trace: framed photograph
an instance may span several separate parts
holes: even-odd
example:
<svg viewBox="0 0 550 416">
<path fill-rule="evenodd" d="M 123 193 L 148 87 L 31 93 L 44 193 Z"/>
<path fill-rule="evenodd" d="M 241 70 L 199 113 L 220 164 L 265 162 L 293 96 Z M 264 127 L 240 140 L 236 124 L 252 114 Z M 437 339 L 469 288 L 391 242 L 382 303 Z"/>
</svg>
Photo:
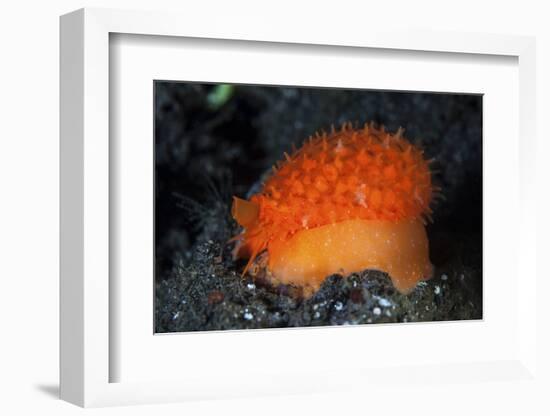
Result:
<svg viewBox="0 0 550 416">
<path fill-rule="evenodd" d="M 519 36 L 388 31 L 378 27 L 328 34 L 319 28 L 307 32 L 245 25 L 235 34 L 229 22 L 207 28 L 180 15 L 86 8 L 61 17 L 61 397 L 82 407 L 364 389 L 407 388 L 424 383 L 511 381 L 536 383 L 536 310 L 535 229 L 533 187 L 534 165 L 535 39 Z"/>
</svg>

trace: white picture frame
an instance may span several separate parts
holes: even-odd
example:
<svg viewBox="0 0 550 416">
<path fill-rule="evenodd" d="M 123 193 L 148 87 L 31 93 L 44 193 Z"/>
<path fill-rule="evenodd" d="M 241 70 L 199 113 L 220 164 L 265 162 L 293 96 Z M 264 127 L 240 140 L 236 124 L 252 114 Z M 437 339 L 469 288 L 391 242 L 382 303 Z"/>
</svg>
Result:
<svg viewBox="0 0 550 416">
<path fill-rule="evenodd" d="M 282 31 L 274 25 L 260 25 L 252 21 L 237 31 L 229 21 L 206 27 L 199 21 L 175 14 L 96 9 L 83 9 L 61 17 L 61 352 L 61 398 L 84 407 L 189 400 L 195 399 L 331 391 L 364 386 L 372 382 L 402 377 L 405 384 L 426 383 L 454 378 L 479 383 L 484 380 L 505 379 L 538 383 L 536 354 L 537 340 L 536 320 L 524 318 L 536 315 L 536 243 L 535 239 L 536 217 L 527 213 L 536 212 L 534 195 L 535 89 L 535 42 L 533 38 L 503 35 L 384 30 L 374 26 L 329 34 L 320 28 L 304 31 L 291 27 Z M 320 378 L 318 373 L 302 371 L 271 373 L 265 383 L 246 379 L 246 375 L 236 380 L 219 375 L 219 379 L 192 377 L 186 379 L 131 382 L 112 382 L 111 365 L 120 358 L 111 347 L 111 311 L 117 308 L 110 294 L 113 290 L 109 280 L 112 264 L 109 253 L 111 219 L 109 208 L 110 171 L 114 171 L 109 151 L 109 103 L 110 95 L 109 56 L 110 34 L 122 34 L 184 38 L 223 39 L 227 41 L 276 42 L 284 49 L 284 44 L 327 45 L 337 48 L 362 48 L 431 52 L 444 54 L 495 55 L 517 58 L 519 70 L 519 147 L 518 210 L 517 271 L 522 269 L 524 286 L 517 289 L 517 331 L 512 334 L 517 343 L 513 351 L 495 361 L 443 362 L 437 365 L 420 362 L 415 367 L 391 368 L 386 366 L 351 369 L 345 366 L 325 369 L 329 377 Z M 351 343 L 358 335 L 357 331 L 343 334 Z M 284 337 L 283 331 L 273 331 L 271 338 Z M 306 330 L 305 338 L 315 338 L 317 333 Z M 246 340 L 244 335 L 235 342 L 237 346 Z M 417 329 L 403 329 L 414 334 Z"/>
</svg>

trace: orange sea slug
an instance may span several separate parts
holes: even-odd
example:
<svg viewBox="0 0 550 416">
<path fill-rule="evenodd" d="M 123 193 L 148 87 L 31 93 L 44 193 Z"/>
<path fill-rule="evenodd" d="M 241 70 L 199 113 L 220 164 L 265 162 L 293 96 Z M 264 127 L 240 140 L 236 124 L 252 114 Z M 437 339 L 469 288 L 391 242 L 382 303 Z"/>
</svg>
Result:
<svg viewBox="0 0 550 416">
<path fill-rule="evenodd" d="M 401 129 L 393 135 L 371 124 L 355 131 L 350 124 L 344 124 L 341 130 L 313 137 L 291 155 L 285 154 L 285 160 L 277 164 L 261 191 L 247 200 L 234 198 L 232 212 L 235 219 L 245 229 L 238 237 L 237 255 L 250 258 L 243 275 L 261 252 L 267 251 L 267 275 L 277 282 L 305 287 L 309 292 L 317 289 L 328 275 L 338 273 L 344 276 L 367 269 L 377 269 L 388 273 L 395 287 L 402 293 L 409 293 L 419 281 L 431 278 L 432 268 L 428 254 L 428 241 L 424 225 L 426 217 L 430 218 L 433 189 L 429 164 L 423 157 L 423 152 L 403 138 Z"/>
</svg>

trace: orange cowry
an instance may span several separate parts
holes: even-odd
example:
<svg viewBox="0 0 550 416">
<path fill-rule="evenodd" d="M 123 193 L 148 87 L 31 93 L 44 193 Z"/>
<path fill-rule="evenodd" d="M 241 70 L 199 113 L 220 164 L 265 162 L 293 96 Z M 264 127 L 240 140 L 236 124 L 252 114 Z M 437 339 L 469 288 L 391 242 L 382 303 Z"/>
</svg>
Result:
<svg viewBox="0 0 550 416">
<path fill-rule="evenodd" d="M 410 292 L 418 282 L 432 277 L 432 267 L 428 255 L 428 241 L 424 225 L 426 217 L 431 218 L 430 205 L 433 193 L 429 163 L 423 158 L 423 152 L 403 138 L 401 129 L 393 134 L 369 124 L 358 130 L 352 128 L 350 124 L 344 124 L 340 130 L 310 138 L 303 146 L 274 167 L 272 175 L 266 180 L 260 193 L 253 195 L 249 201 L 235 197 L 232 210 L 234 218 L 244 229 L 238 236 L 237 256 L 250 258 L 243 275 L 261 252 L 267 251 L 267 275 L 276 282 L 291 284 L 306 288 L 310 293 L 318 288 L 327 276 L 337 273 L 347 275 L 367 269 L 377 269 L 388 273 L 396 289 L 405 294 Z"/>
</svg>

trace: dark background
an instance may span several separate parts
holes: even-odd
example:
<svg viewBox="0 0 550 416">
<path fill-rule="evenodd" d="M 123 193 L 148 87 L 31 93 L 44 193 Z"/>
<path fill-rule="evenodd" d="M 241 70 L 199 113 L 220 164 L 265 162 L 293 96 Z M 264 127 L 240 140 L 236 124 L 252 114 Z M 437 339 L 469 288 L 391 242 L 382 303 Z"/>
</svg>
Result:
<svg viewBox="0 0 550 416">
<path fill-rule="evenodd" d="M 229 215 L 231 195 L 246 197 L 265 173 L 294 143 L 298 148 L 305 139 L 316 132 L 347 121 L 356 122 L 360 125 L 369 120 L 383 125 L 391 132 L 403 126 L 407 138 L 424 149 L 427 158 L 436 158 L 434 182 L 441 187 L 445 200 L 434 206 L 433 224 L 429 224 L 430 257 L 435 266 L 448 267 L 452 264 L 461 270 L 446 269 L 445 273 L 467 282 L 467 297 L 475 303 L 475 317 L 481 314 L 482 200 L 482 96 L 476 95 L 258 86 L 205 84 L 157 81 L 155 85 L 156 245 L 157 319 L 161 319 L 163 304 L 162 290 L 168 284 L 176 286 L 192 274 L 186 267 L 195 267 L 204 259 L 197 254 L 205 244 L 218 245 L 223 252 L 225 243 L 237 230 Z M 224 257 L 225 273 L 239 268 Z"/>
</svg>

